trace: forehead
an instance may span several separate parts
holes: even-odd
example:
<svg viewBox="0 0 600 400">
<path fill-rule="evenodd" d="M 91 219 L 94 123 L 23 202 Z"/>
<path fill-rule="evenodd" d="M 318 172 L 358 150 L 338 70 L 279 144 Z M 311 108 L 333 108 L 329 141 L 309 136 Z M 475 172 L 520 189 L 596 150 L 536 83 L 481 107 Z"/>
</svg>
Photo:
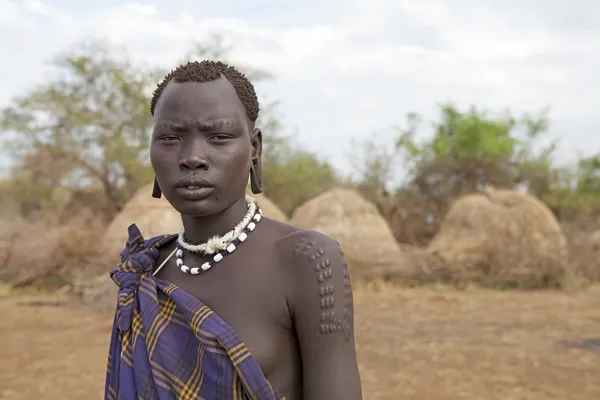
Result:
<svg viewBox="0 0 600 400">
<path fill-rule="evenodd" d="M 214 81 L 204 82 L 180 82 L 171 81 L 164 89 L 160 96 L 155 109 L 154 117 L 155 121 L 170 120 L 189 121 L 222 119 L 233 120 L 243 120 L 246 114 L 244 107 L 231 83 L 225 77 Z"/>
</svg>

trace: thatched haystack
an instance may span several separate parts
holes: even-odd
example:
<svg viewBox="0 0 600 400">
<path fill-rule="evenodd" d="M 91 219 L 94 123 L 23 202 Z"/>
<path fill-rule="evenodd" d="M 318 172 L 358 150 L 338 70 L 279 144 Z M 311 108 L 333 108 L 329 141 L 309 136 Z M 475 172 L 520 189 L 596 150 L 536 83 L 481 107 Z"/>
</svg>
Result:
<svg viewBox="0 0 600 400">
<path fill-rule="evenodd" d="M 454 273 L 470 280 L 478 280 L 485 284 L 500 286 L 537 287 L 554 286 L 562 283 L 567 266 L 568 250 L 567 243 L 560 226 L 551 212 L 543 203 L 531 196 L 510 190 L 497 190 L 489 188 L 484 193 L 464 196 L 453 204 L 442 223 L 440 230 L 429 245 L 428 250 L 433 254 L 440 257 Z"/>
<path fill-rule="evenodd" d="M 367 278 L 378 271 L 397 264 L 400 254 L 400 250 L 387 223 L 378 212 L 375 206 L 363 198 L 356 191 L 340 188 L 334 188 L 310 200 L 296 210 L 291 220 L 292 224 L 302 228 L 315 230 L 331 236 L 340 243 L 354 277 Z"/>
<path fill-rule="evenodd" d="M 10 234 L 3 237 L 0 241 L 1 262 L 0 269 L 0 280 L 9 281 L 18 286 L 22 286 L 39 284 L 43 286 L 64 284 L 74 277 L 88 273 L 97 274 L 100 270 L 95 263 L 102 254 L 102 247 L 98 245 L 98 236 L 105 230 L 105 225 L 90 212 L 83 211 L 71 217 L 69 222 L 63 225 L 59 224 L 55 218 L 40 218 L 34 221 L 21 220 L 17 230 Z"/>
<path fill-rule="evenodd" d="M 107 228 L 104 238 L 104 245 L 107 252 L 114 253 L 116 259 L 125 245 L 128 234 L 127 229 L 131 224 L 135 223 L 138 227 L 145 238 L 171 233 L 176 233 L 180 231 L 182 227 L 181 217 L 177 211 L 173 209 L 169 202 L 163 197 L 157 200 L 151 196 L 152 192 L 152 184 L 143 187 L 138 190 L 124 208 L 113 220 Z"/>
<path fill-rule="evenodd" d="M 1 261 L 0 270 L 0 281 L 17 282 L 39 274 L 48 267 L 49 258 L 57 248 L 60 237 L 59 227 L 51 222 L 44 219 L 33 221 L 28 221 L 24 219 L 15 217 L 12 221 L 5 220 L 4 234 L 0 242 Z"/>
</svg>

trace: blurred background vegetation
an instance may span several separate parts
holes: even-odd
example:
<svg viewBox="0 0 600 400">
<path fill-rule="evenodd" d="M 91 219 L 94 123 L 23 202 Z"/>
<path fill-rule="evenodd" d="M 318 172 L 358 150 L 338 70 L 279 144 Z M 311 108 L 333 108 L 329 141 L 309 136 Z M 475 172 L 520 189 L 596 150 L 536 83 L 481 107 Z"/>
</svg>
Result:
<svg viewBox="0 0 600 400">
<path fill-rule="evenodd" d="M 399 126 L 389 127 L 395 136 L 395 146 L 386 145 L 374 133 L 368 140 L 354 143 L 350 156 L 354 170 L 350 177 L 342 175 L 327 162 L 298 143 L 295 135 L 284 127 L 277 113 L 277 100 L 263 105 L 259 123 L 265 133 L 265 194 L 288 215 L 301 204 L 333 186 L 342 185 L 356 188 L 391 220 L 398 203 L 415 205 L 417 214 L 443 213 L 452 200 L 467 193 L 479 191 L 486 185 L 517 189 L 534 195 L 546 203 L 561 221 L 596 220 L 600 202 L 600 155 L 581 158 L 572 166 L 556 166 L 553 158 L 557 143 L 548 141 L 546 135 L 549 123 L 546 111 L 516 116 L 505 110 L 481 110 L 474 105 L 467 109 L 459 109 L 450 103 L 439 104 L 439 116 L 432 126 L 423 127 L 419 115 L 411 113 L 405 117 L 399 116 Z M 152 173 L 147 154 L 152 121 L 148 108 L 150 93 L 166 71 L 134 63 L 117 50 L 102 42 L 85 42 L 56 56 L 52 63 L 58 72 L 53 79 L 14 99 L 11 104 L 0 111 L 0 128 L 3 133 L 3 151 L 12 157 L 15 165 L 9 176 L 0 183 L 2 210 L 12 213 L 16 210 L 24 217 L 56 208 L 74 193 L 80 196 L 91 193 L 98 213 L 108 221 L 115 216 L 138 188 L 152 180 Z M 209 42 L 194 45 L 181 61 L 196 59 L 226 59 L 232 48 L 224 47 L 222 37 L 214 36 Z M 275 78 L 269 72 L 240 66 L 254 82 Z M 425 233 L 412 239 L 398 237 L 404 242 L 425 241 L 429 235 Z"/>
</svg>

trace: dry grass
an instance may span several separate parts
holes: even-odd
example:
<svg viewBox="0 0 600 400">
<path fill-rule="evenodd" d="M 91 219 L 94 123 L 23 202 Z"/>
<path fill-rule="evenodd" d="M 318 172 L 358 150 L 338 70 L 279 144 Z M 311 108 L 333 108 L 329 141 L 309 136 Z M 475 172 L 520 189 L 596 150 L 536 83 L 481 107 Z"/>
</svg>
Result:
<svg viewBox="0 0 600 400">
<path fill-rule="evenodd" d="M 374 205 L 366 200 L 356 191 L 343 188 L 333 188 L 308 201 L 295 210 L 291 220 L 292 225 L 322 232 L 336 239 L 339 243 L 351 268 L 353 279 L 371 276 L 374 268 L 396 265 L 401 257 L 400 249 L 387 223 Z"/>
<path fill-rule="evenodd" d="M 600 398 L 600 348 L 584 349 L 566 346 L 562 342 L 576 342 L 600 336 L 600 315 L 598 311 L 599 287 L 578 292 L 508 292 L 473 290 L 463 292 L 429 289 L 356 289 L 356 334 L 365 400 L 404 399 L 433 400 L 474 399 L 494 399 L 587 400 Z M 101 398 L 111 320 L 111 314 L 80 308 L 24 304 L 36 300 L 54 301 L 53 297 L 3 295 L 0 291 L 0 335 L 3 345 L 0 350 L 0 400 L 68 400 Z"/>
<path fill-rule="evenodd" d="M 428 245 L 428 251 L 440 257 L 448 267 L 464 280 L 477 281 L 486 286 L 532 288 L 562 286 L 567 268 L 568 254 L 567 243 L 559 224 L 548 208 L 535 197 L 510 190 L 496 190 L 489 187 L 485 193 L 464 196 L 453 203 L 440 226 L 440 230 Z"/>
<path fill-rule="evenodd" d="M 24 286 L 39 284 L 45 284 L 61 286 L 75 277 L 98 274 L 104 272 L 107 264 L 98 240 L 99 234 L 105 230 L 105 224 L 88 210 L 75 215 L 71 215 L 68 222 L 63 225 L 57 223 L 55 215 L 45 215 L 33 221 L 16 218 L 3 220 L 0 238 L 0 281 L 5 281 Z"/>
</svg>

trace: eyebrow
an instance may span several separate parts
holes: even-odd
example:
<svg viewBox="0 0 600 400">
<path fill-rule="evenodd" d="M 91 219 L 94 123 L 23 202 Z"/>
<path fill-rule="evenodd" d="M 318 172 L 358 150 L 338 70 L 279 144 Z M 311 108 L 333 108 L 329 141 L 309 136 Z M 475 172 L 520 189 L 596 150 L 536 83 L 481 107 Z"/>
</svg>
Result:
<svg viewBox="0 0 600 400">
<path fill-rule="evenodd" d="M 158 130 L 164 129 L 165 130 L 190 130 L 191 127 L 194 127 L 199 130 L 203 132 L 208 132 L 217 130 L 222 129 L 226 127 L 231 127 L 236 125 L 235 123 L 229 120 L 222 120 L 213 120 L 191 121 L 185 121 L 179 120 L 160 122 L 155 125 L 155 129 Z"/>
</svg>

